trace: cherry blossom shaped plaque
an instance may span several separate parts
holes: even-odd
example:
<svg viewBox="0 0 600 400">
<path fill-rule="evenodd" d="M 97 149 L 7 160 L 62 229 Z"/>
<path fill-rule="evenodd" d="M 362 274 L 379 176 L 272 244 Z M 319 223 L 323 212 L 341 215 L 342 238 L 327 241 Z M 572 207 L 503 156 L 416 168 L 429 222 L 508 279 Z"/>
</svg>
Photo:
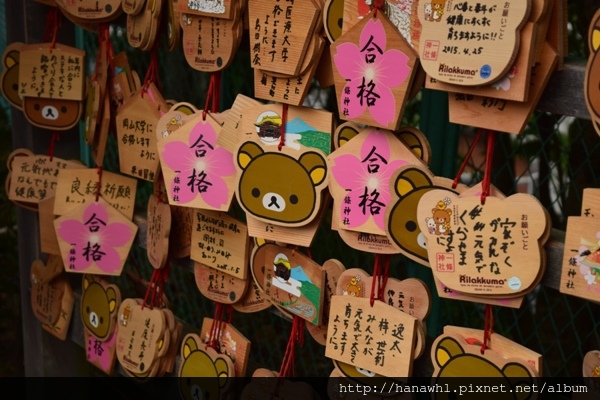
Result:
<svg viewBox="0 0 600 400">
<path fill-rule="evenodd" d="M 341 119 L 394 130 L 398 128 L 407 94 L 414 76 L 417 54 L 382 12 L 375 17 L 366 16 L 346 33 L 332 44 L 331 51 L 335 84 Z"/>
<path fill-rule="evenodd" d="M 116 276 L 120 275 L 137 231 L 137 226 L 100 197 L 97 202 L 85 203 L 59 218 L 54 222 L 62 258 L 67 272 L 85 273 Z"/>
<path fill-rule="evenodd" d="M 235 169 L 232 153 L 216 144 L 217 140 L 217 133 L 220 129 L 220 125 L 208 114 L 204 120 L 201 112 L 198 116 L 158 143 L 160 159 L 170 204 L 202 209 L 222 211 L 227 211 L 234 193 Z"/>
</svg>

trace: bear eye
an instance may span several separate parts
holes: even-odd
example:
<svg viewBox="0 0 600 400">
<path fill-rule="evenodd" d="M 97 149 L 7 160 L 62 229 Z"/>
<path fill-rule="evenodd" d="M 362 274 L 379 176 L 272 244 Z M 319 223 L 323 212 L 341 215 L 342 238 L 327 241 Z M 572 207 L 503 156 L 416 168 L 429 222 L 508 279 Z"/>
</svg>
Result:
<svg viewBox="0 0 600 400">
<path fill-rule="evenodd" d="M 411 220 L 406 222 L 405 227 L 409 232 L 413 232 L 415 231 L 417 227 L 415 222 Z"/>
<path fill-rule="evenodd" d="M 103 317 L 100 317 L 100 323 L 101 325 L 105 322 L 104 321 Z"/>
<path fill-rule="evenodd" d="M 61 107 L 61 111 L 62 113 L 66 113 L 67 112 L 67 108 L 68 107 L 65 106 Z"/>
<path fill-rule="evenodd" d="M 292 194 L 289 199 L 292 204 L 297 204 L 298 202 L 298 197 L 296 195 Z"/>
<path fill-rule="evenodd" d="M 88 313 L 90 313 L 90 309 L 88 305 L 86 308 L 86 313 L 90 314 Z"/>
<path fill-rule="evenodd" d="M 186 378 L 186 383 L 189 387 L 191 383 L 191 378 L 187 377 L 189 378 Z"/>
<path fill-rule="evenodd" d="M 34 106 L 34 110 L 39 111 L 40 107 L 41 106 L 37 103 L 35 103 Z"/>
<path fill-rule="evenodd" d="M 17 84 L 13 84 L 12 87 L 13 90 L 18 90 L 18 85 Z"/>
<path fill-rule="evenodd" d="M 258 198 L 260 195 L 260 190 L 257 188 L 253 188 L 251 193 L 253 197 Z"/>
</svg>

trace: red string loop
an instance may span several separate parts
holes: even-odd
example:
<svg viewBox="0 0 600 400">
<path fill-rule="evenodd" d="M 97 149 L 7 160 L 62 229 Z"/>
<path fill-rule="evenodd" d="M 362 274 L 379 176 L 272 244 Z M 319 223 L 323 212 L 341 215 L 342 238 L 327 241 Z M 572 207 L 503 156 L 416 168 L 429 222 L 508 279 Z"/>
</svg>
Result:
<svg viewBox="0 0 600 400">
<path fill-rule="evenodd" d="M 389 270 L 391 261 L 391 257 L 388 255 L 383 255 L 377 254 L 375 257 L 371 287 L 370 304 L 373 307 L 375 300 L 383 301 L 384 296 L 384 292 L 389 276 Z"/>
<path fill-rule="evenodd" d="M 98 202 L 100 195 L 101 191 L 102 177 L 103 170 L 102 166 L 98 166 L 97 168 L 98 178 L 98 182 L 96 190 L 96 196 L 95 201 Z"/>
<path fill-rule="evenodd" d="M 155 269 L 152 274 L 148 287 L 146 291 L 142 305 L 142 309 L 147 306 L 151 309 L 155 307 L 159 308 L 163 308 L 163 296 L 167 281 L 170 274 L 170 263 L 168 259 L 166 266 L 159 270 Z"/>
<path fill-rule="evenodd" d="M 144 79 L 144 83 L 142 87 L 142 97 L 147 90 L 150 84 L 153 83 L 160 89 L 160 80 L 158 68 L 158 54 L 157 49 L 158 41 L 155 41 L 151 50 L 151 59 L 150 64 L 147 71 Z"/>
<path fill-rule="evenodd" d="M 208 112 L 215 113 L 219 111 L 220 97 L 221 71 L 216 71 L 211 74 L 204 107 L 202 114 L 204 122 L 206 120 L 206 116 Z"/>
<path fill-rule="evenodd" d="M 373 17 L 376 18 L 378 10 L 382 8 L 384 4 L 384 0 L 374 0 L 373 3 Z"/>
<path fill-rule="evenodd" d="M 304 344 L 304 340 L 305 320 L 298 316 L 294 316 L 292 324 L 292 328 L 286 349 L 280 370 L 278 374 L 280 378 L 291 377 L 295 376 L 295 370 L 296 344 L 299 344 L 301 348 Z"/>
<path fill-rule="evenodd" d="M 56 141 L 60 141 L 60 132 L 56 131 L 53 131 L 51 141 L 49 146 L 48 155 L 50 159 L 50 161 L 52 161 L 54 156 L 55 143 Z"/>
<path fill-rule="evenodd" d="M 483 134 L 483 129 L 479 129 L 477 134 L 466 155 L 457 173 L 453 182 L 452 187 L 454 190 L 457 187 L 461 177 L 468 163 L 472 156 L 472 154 L 478 143 L 480 139 Z"/>
<path fill-rule="evenodd" d="M 486 164 L 484 178 L 482 184 L 481 202 L 484 206 L 486 198 L 490 193 L 492 174 L 493 161 L 495 141 L 496 133 L 492 130 L 488 131 L 487 143 Z"/>
<path fill-rule="evenodd" d="M 60 27 L 61 23 L 61 14 L 57 7 L 53 7 L 46 15 L 46 22 L 45 29 L 43 35 L 43 40 L 46 42 L 51 41 L 50 49 L 50 53 L 55 48 L 57 37 L 58 28 Z"/>
<path fill-rule="evenodd" d="M 484 333 L 483 342 L 481 346 L 481 354 L 483 355 L 486 349 L 490 348 L 491 336 L 493 332 L 494 319 L 493 312 L 493 305 L 486 305 L 485 313 L 484 318 Z"/>
<path fill-rule="evenodd" d="M 288 106 L 287 104 L 283 104 L 282 114 L 282 118 L 280 134 L 281 134 L 280 139 L 280 141 L 278 145 L 278 150 L 281 151 L 285 144 L 285 129 L 287 122 Z"/>
</svg>

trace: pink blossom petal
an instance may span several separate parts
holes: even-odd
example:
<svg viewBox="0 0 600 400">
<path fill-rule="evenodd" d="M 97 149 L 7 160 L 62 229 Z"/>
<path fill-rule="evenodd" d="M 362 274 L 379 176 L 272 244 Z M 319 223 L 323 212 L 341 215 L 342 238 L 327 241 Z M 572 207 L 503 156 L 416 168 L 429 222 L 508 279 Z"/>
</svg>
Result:
<svg viewBox="0 0 600 400">
<path fill-rule="evenodd" d="M 88 205 L 83 214 L 83 222 L 84 224 L 89 221 L 93 219 L 94 217 L 100 220 L 105 223 L 109 222 L 108 221 L 108 213 L 104 205 L 99 203 L 93 202 Z"/>
<path fill-rule="evenodd" d="M 72 262 L 75 271 L 82 271 L 87 269 L 91 265 L 93 261 L 92 257 L 87 257 L 83 254 L 88 244 L 87 239 L 85 239 L 85 242 L 82 241 L 78 243 L 73 247 L 76 253 L 74 256 L 76 260 Z"/>
<path fill-rule="evenodd" d="M 229 176 L 233 175 L 236 171 L 235 166 L 233 160 L 233 154 L 225 149 L 221 147 L 217 147 L 206 156 L 207 171 L 206 169 L 207 174 L 211 176 L 215 175 L 222 176 Z"/>
<path fill-rule="evenodd" d="M 165 163 L 168 167 L 174 171 L 182 171 L 187 169 L 195 163 L 195 155 L 193 150 L 180 141 L 174 141 L 166 144 L 162 156 Z"/>
<path fill-rule="evenodd" d="M 380 48 L 382 52 L 385 52 L 387 41 L 386 34 L 381 20 L 373 18 L 370 18 L 368 22 L 365 25 L 361 33 L 359 43 L 359 51 L 361 51 L 369 42 L 372 36 L 371 44 L 369 44 L 369 47 L 376 44 Z"/>
<path fill-rule="evenodd" d="M 337 70 L 344 79 L 354 79 L 362 77 L 364 73 L 365 65 L 364 57 L 360 53 L 355 43 L 347 42 L 339 45 L 336 49 L 336 53 L 333 58 L 334 63 Z"/>
<path fill-rule="evenodd" d="M 388 162 L 390 157 L 390 146 L 386 137 L 384 133 L 378 130 L 372 129 L 368 134 L 363 143 L 361 147 L 361 161 L 368 157 L 373 149 L 375 149 L 374 151 Z"/>
<path fill-rule="evenodd" d="M 185 174 L 181 173 L 176 175 L 180 178 L 180 184 L 173 182 L 170 189 L 172 198 L 178 198 L 178 201 L 175 201 L 176 204 L 185 204 L 190 202 L 194 200 L 198 194 L 196 188 L 194 188 L 194 192 L 191 191 L 191 186 L 188 186 L 188 176 L 191 175 L 186 172 Z M 178 187 L 178 191 L 174 191 L 176 187 Z"/>
<path fill-rule="evenodd" d="M 340 110 L 347 110 L 346 116 L 348 119 L 352 119 L 360 117 L 365 111 L 366 105 L 366 100 L 363 100 L 362 103 L 358 97 L 360 91 L 359 86 L 362 85 L 362 77 L 357 78 L 359 79 L 351 80 L 346 84 L 339 104 Z M 348 104 L 344 104 L 344 100 L 347 96 L 350 100 Z"/>
<path fill-rule="evenodd" d="M 411 69 L 408 65 L 408 56 L 396 49 L 391 49 L 378 57 L 376 62 L 374 79 L 377 85 L 382 85 L 391 88 L 401 85 L 407 78 L 410 75 Z"/>
<path fill-rule="evenodd" d="M 335 164 L 331 169 L 334 178 L 341 187 L 345 189 L 350 189 L 360 187 L 365 183 L 364 175 L 365 175 L 364 167 L 356 156 L 349 154 L 344 154 L 335 158 Z"/>
<path fill-rule="evenodd" d="M 210 186 L 206 192 L 200 194 L 204 202 L 208 205 L 214 208 L 219 208 L 223 205 L 227 203 L 229 196 L 228 197 L 229 192 L 228 188 L 224 180 L 218 176 L 214 175 L 211 180 L 212 186 Z"/>
<path fill-rule="evenodd" d="M 87 229 L 82 222 L 74 219 L 70 219 L 62 221 L 57 231 L 57 235 L 64 241 L 70 244 L 76 244 L 82 241 L 85 237 Z"/>
<path fill-rule="evenodd" d="M 379 84 L 378 93 L 380 97 L 377 102 L 374 106 L 369 107 L 369 111 L 377 123 L 383 126 L 388 126 L 388 124 L 394 120 L 396 113 L 396 106 L 395 99 L 392 93 L 389 88 Z"/>
<path fill-rule="evenodd" d="M 206 143 L 201 142 L 206 141 L 210 146 L 215 147 L 216 141 L 216 133 L 214 129 L 210 123 L 205 121 L 200 121 L 193 127 L 190 133 L 189 139 L 189 143 L 190 149 L 199 139 L 201 140 L 197 145 L 203 144 L 207 147 Z"/>
<path fill-rule="evenodd" d="M 131 228 L 126 224 L 118 222 L 112 222 L 107 227 L 102 230 L 102 244 L 107 246 L 114 247 L 120 247 L 126 244 L 131 238 L 133 233 Z"/>
<path fill-rule="evenodd" d="M 118 270 L 121 266 L 121 259 L 117 251 L 113 247 L 105 246 L 101 246 L 101 250 L 105 253 L 102 258 L 96 261 L 96 265 L 104 272 L 108 274 L 113 273 Z"/>
</svg>

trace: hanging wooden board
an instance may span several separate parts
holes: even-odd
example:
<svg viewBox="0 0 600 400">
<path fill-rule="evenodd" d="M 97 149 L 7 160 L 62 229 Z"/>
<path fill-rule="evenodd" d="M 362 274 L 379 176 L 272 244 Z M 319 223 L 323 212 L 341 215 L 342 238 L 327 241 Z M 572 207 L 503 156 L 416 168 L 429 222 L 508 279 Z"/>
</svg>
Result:
<svg viewBox="0 0 600 400">
<path fill-rule="evenodd" d="M 593 16 L 589 27 L 588 38 L 589 56 L 586 71 L 584 85 L 584 90 L 586 102 L 591 117 L 594 122 L 594 127 L 600 136 L 600 89 L 598 85 L 600 82 L 600 56 L 598 56 L 600 48 L 600 9 Z"/>
<path fill-rule="evenodd" d="M 49 255 L 45 264 L 40 260 L 35 260 L 32 265 L 31 272 L 31 282 L 37 284 L 43 285 L 48 283 L 61 274 L 64 270 L 64 265 L 61 257 L 54 255 Z"/>
<path fill-rule="evenodd" d="M 19 93 L 19 68 L 20 52 L 25 46 L 25 44 L 20 42 L 13 42 L 6 47 L 2 55 L 2 65 L 3 69 L 0 77 L 2 94 L 9 103 L 18 109 L 22 110 L 22 99 Z"/>
<path fill-rule="evenodd" d="M 264 271 L 264 280 L 257 283 L 263 288 L 266 295 L 272 302 L 277 304 L 289 312 L 300 317 L 313 324 L 318 325 L 321 321 L 325 281 L 325 271 L 315 262 L 295 249 L 285 248 L 275 244 L 267 243 L 256 250 L 253 255 L 251 267 L 254 271 L 259 270 Z"/>
<path fill-rule="evenodd" d="M 532 53 L 535 49 L 534 45 L 536 40 L 535 31 L 536 25 L 532 22 L 527 22 L 521 31 L 520 45 L 514 62 L 511 67 L 505 75 L 497 81 L 489 85 L 473 86 L 466 86 L 442 82 L 428 76 L 425 82 L 425 87 L 429 89 L 440 90 L 453 93 L 459 93 L 505 100 L 524 102 L 528 99 L 529 94 L 531 70 L 535 63 Z"/>
<path fill-rule="evenodd" d="M 546 233 L 548 222 L 543 208 L 534 197 L 524 194 L 517 194 L 504 199 L 488 196 L 483 206 L 480 196 L 459 197 L 448 190 L 433 190 L 424 194 L 420 199 L 417 212 L 419 228 L 426 236 L 429 261 L 434 274 L 444 285 L 455 291 L 468 294 L 489 295 L 500 295 L 507 298 L 519 296 L 532 290 L 540 271 L 544 266 L 545 257 L 540 256 L 547 237 Z M 431 232 L 427 224 L 428 218 L 434 218 L 435 228 Z"/>
<path fill-rule="evenodd" d="M 416 53 L 382 12 L 381 13 L 375 18 L 370 15 L 359 22 L 331 45 L 331 54 L 334 66 L 333 70 L 338 104 L 341 119 L 394 130 L 399 127 L 404 106 L 415 73 Z"/>
<path fill-rule="evenodd" d="M 26 97 L 42 99 L 70 100 L 79 101 L 84 100 L 85 74 L 85 51 L 57 43 L 53 49 L 51 43 L 25 45 L 21 50 L 19 68 L 19 94 L 22 98 Z"/>
<path fill-rule="evenodd" d="M 68 284 L 64 276 L 55 278 L 51 281 L 47 282 L 35 279 L 34 269 L 39 260 L 35 260 L 30 269 L 31 297 L 31 303 L 33 314 L 38 320 L 44 324 L 52 325 L 56 323 L 60 316 L 62 300 L 65 292 L 65 284 Z"/>
<path fill-rule="evenodd" d="M 157 127 L 156 132 L 158 141 L 166 138 L 189 121 L 193 119 L 195 115 L 198 111 L 194 105 L 184 102 L 174 104 L 166 113 L 161 116 L 157 123 Z"/>
<path fill-rule="evenodd" d="M 143 10 L 145 3 L 148 0 L 122 0 L 121 4 L 124 12 L 129 15 L 137 15 Z"/>
<path fill-rule="evenodd" d="M 183 338 L 180 355 L 182 361 L 178 371 L 180 395 L 184 398 L 194 398 L 194 395 L 203 399 L 218 399 L 222 398 L 223 394 L 229 390 L 235 373 L 234 366 L 229 357 L 219 354 L 212 348 L 205 345 L 197 334 L 190 333 Z"/>
<path fill-rule="evenodd" d="M 518 358 L 522 359 L 534 369 L 538 376 L 542 376 L 542 355 L 529 349 L 502 336 L 495 332 L 492 333 L 490 340 L 489 348 L 500 355 L 505 358 Z M 482 330 L 448 325 L 444 327 L 444 333 L 449 333 L 459 335 L 469 342 L 473 339 L 477 340 L 481 342 L 484 337 L 484 331 Z"/>
<path fill-rule="evenodd" d="M 182 258 L 190 256 L 191 248 L 191 239 L 193 227 L 194 211 L 193 209 L 186 207 L 172 207 L 171 210 L 172 225 L 178 228 L 171 230 L 169 240 L 169 254 L 175 258 Z"/>
<path fill-rule="evenodd" d="M 56 3 L 63 12 L 69 14 L 78 19 L 81 19 L 87 22 L 95 22 L 93 23 L 108 22 L 114 20 L 122 14 L 121 0 L 80 0 L 76 2 L 72 0 L 55 0 Z"/>
<path fill-rule="evenodd" d="M 583 378 L 600 378 L 600 351 L 595 350 L 593 351 L 589 351 L 585 356 L 583 362 Z"/>
<path fill-rule="evenodd" d="M 56 283 L 63 287 L 63 294 L 61 304 L 60 315 L 57 321 L 53 325 L 42 323 L 42 328 L 56 337 L 61 340 L 66 340 L 67 335 L 74 307 L 75 296 L 68 279 L 63 275 L 55 279 Z"/>
<path fill-rule="evenodd" d="M 513 63 L 519 48 L 520 31 L 527 19 L 531 8 L 531 0 L 511 0 L 500 3 L 494 0 L 479 0 L 477 4 L 466 2 L 454 3 L 443 0 L 432 0 L 431 3 L 422 3 L 418 8 L 418 16 L 423 25 L 421 33 L 419 51 L 420 62 L 427 74 L 439 81 L 467 86 L 490 84 L 503 77 Z M 430 5 L 432 11 L 425 15 Z"/>
<path fill-rule="evenodd" d="M 102 104 L 103 108 L 102 113 L 102 117 L 97 131 L 94 137 L 94 141 L 92 145 L 92 156 L 96 165 L 99 166 L 103 166 L 104 157 L 107 143 L 111 118 L 110 98 L 107 90 L 104 96 L 104 99 Z"/>
<path fill-rule="evenodd" d="M 11 171 L 8 195 L 9 200 L 34 204 L 38 204 L 45 199 L 55 196 L 57 185 L 58 176 L 61 171 L 67 169 L 81 169 L 86 167 L 78 161 L 70 161 L 55 157 L 52 158 L 45 155 L 27 155 L 23 154 L 12 157 L 10 167 Z"/>
<path fill-rule="evenodd" d="M 235 169 L 232 154 L 217 144 L 217 134 L 220 130 L 220 125 L 208 114 L 204 120 L 202 113 L 197 113 L 194 117 L 172 134 L 158 143 L 158 150 L 170 204 L 209 210 L 228 211 L 234 193 Z"/>
<path fill-rule="evenodd" d="M 109 284 L 105 281 L 90 275 L 85 274 L 82 279 L 81 312 L 81 317 L 85 330 L 101 341 L 105 341 L 113 337 L 115 331 L 117 311 L 121 302 L 121 295 L 118 286 L 113 284 Z"/>
<path fill-rule="evenodd" d="M 242 132 L 238 129 L 242 120 L 242 116 L 249 107 L 262 105 L 263 104 L 254 99 L 243 95 L 244 94 L 238 94 L 231 108 L 228 112 L 217 139 L 217 144 L 220 146 L 233 153 L 238 146 L 241 138 Z"/>
<path fill-rule="evenodd" d="M 329 329 L 327 334 L 328 340 L 324 356 L 346 363 L 386 376 L 403 377 L 411 377 L 417 319 L 399 310 L 380 301 L 375 301 L 371 307 L 369 298 L 347 296 L 333 296 L 331 302 Z M 368 332 L 368 334 L 356 334 L 359 332 Z"/>
<path fill-rule="evenodd" d="M 233 364 L 234 368 L 235 377 L 245 377 L 248 366 L 251 344 L 249 340 L 230 323 L 223 323 L 217 332 L 216 335 L 222 354 L 228 356 Z M 203 344 L 207 344 L 210 337 L 210 333 L 214 320 L 210 318 L 204 318 L 200 332 L 200 336 L 203 340 Z"/>
<path fill-rule="evenodd" d="M 54 98 L 50 99 L 31 97 L 23 97 L 23 111 L 25 116 L 29 123 L 40 128 L 49 130 L 64 131 L 73 128 L 80 120 L 85 106 L 84 102 L 75 100 L 63 100 Z"/>
<path fill-rule="evenodd" d="M 55 217 L 54 212 L 54 196 L 39 203 L 39 218 L 40 248 L 43 253 L 57 255 L 60 257 L 60 250 L 54 226 L 54 221 Z"/>
<path fill-rule="evenodd" d="M 310 87 L 319 63 L 317 61 L 323 53 L 325 46 L 325 41 L 322 37 L 317 37 L 318 43 L 316 53 L 317 60 L 314 60 L 308 69 L 303 73 L 296 77 L 278 77 L 270 74 L 257 68 L 254 69 L 254 80 L 255 96 L 260 99 L 268 101 L 274 101 L 296 106 L 300 106 L 303 104 Z"/>
<path fill-rule="evenodd" d="M 462 184 L 453 189 L 453 181 L 447 178 L 435 177 L 425 165 L 403 165 L 392 174 L 390 181 L 390 186 L 393 190 L 391 194 L 390 201 L 384 217 L 386 234 L 401 253 L 412 260 L 429 267 L 429 263 L 426 237 L 419 227 L 417 213 L 417 207 L 422 196 L 429 191 L 437 189 L 443 189 L 458 193 L 462 192 L 466 187 Z M 435 231 L 435 221 L 431 217 L 427 222 L 427 229 Z"/>
<path fill-rule="evenodd" d="M 153 25 L 157 23 L 160 13 L 162 5 L 162 0 L 146 0 L 142 11 L 136 15 L 127 14 L 127 19 L 126 26 L 128 43 L 135 48 L 145 48 L 150 42 L 154 40 L 152 36 Z"/>
<path fill-rule="evenodd" d="M 118 310 L 117 343 L 117 356 L 120 364 L 128 371 L 132 373 L 141 374 L 149 371 L 157 355 L 163 351 L 166 325 L 165 316 L 159 309 L 152 309 L 148 307 L 143 307 L 134 299 L 125 299 L 121 304 Z"/>
<path fill-rule="evenodd" d="M 233 304 L 242 300 L 248 288 L 249 278 L 242 279 L 225 273 L 221 271 L 195 261 L 194 266 L 194 272 L 196 284 L 202 295 L 212 301 L 224 304 Z"/>
<path fill-rule="evenodd" d="M 157 195 L 150 195 L 147 208 L 147 225 L 146 248 L 150 264 L 156 269 L 160 269 L 166 266 L 169 247 L 169 237 L 171 229 L 171 210 L 168 204 L 159 201 Z"/>
<path fill-rule="evenodd" d="M 103 199 L 99 198 L 98 202 L 92 202 L 81 205 L 54 221 L 61 253 L 66 271 L 71 272 L 120 276 L 137 231 L 138 227 Z"/>
<path fill-rule="evenodd" d="M 511 390 L 520 391 L 532 385 L 538 374 L 523 358 L 505 358 L 491 349 L 486 349 L 482 355 L 481 344 L 470 344 L 460 336 L 450 333 L 444 333 L 435 340 L 432 346 L 431 357 L 434 368 L 433 377 L 435 378 L 434 383 L 442 382 L 439 378 L 464 377 L 476 378 L 481 377 L 494 378 Z M 534 393 L 530 398 L 535 400 L 538 394 Z"/>
<path fill-rule="evenodd" d="M 195 15 L 202 15 L 206 17 L 212 17 L 226 19 L 230 19 L 233 11 L 235 7 L 239 7 L 237 2 L 230 0 L 178 0 L 177 3 L 178 11 L 183 14 L 183 13 Z"/>
<path fill-rule="evenodd" d="M 293 3 L 288 2 L 283 8 L 277 0 L 248 0 L 248 12 L 250 24 L 250 30 L 251 67 L 267 71 L 271 71 L 290 76 L 298 76 L 308 45 L 306 38 L 311 36 L 314 31 L 320 16 L 320 9 L 313 0 L 300 1 Z"/>
<path fill-rule="evenodd" d="M 457 93 L 449 95 L 449 106 L 450 122 L 468 125 L 485 129 L 499 130 L 517 135 L 523 132 L 556 66 L 557 56 L 554 50 L 546 43 L 542 56 L 541 62 L 532 69 L 529 96 L 526 102 L 510 101 L 478 96 L 468 95 Z"/>
<path fill-rule="evenodd" d="M 159 157 L 156 150 L 156 129 L 158 121 L 162 113 L 166 112 L 169 108 L 156 87 L 151 83 L 147 89 L 138 91 L 134 96 L 127 100 L 123 106 L 119 108 L 116 117 L 116 124 L 120 171 L 125 174 L 148 181 L 154 181 L 159 165 Z"/>
<path fill-rule="evenodd" d="M 243 280 L 247 278 L 248 235 L 246 225 L 225 213 L 205 210 L 195 210 L 192 235 L 191 259 Z"/>
<path fill-rule="evenodd" d="M 94 200 L 98 189 L 98 183 L 99 179 L 98 170 L 94 168 L 88 169 L 69 169 L 61 171 L 57 180 L 54 210 L 55 215 L 60 216 L 67 213 L 76 207 Z M 128 218 L 132 220 L 135 202 L 137 181 L 129 177 L 106 171 L 102 172 L 100 195 L 106 201 Z"/>
<path fill-rule="evenodd" d="M 348 230 L 380 235 L 385 235 L 385 228 L 384 217 L 391 200 L 390 185 L 390 180 L 394 171 L 403 165 L 410 164 L 423 164 L 391 131 L 367 128 L 352 140 L 331 154 L 328 158 L 328 162 L 332 177 L 329 188 L 334 200 L 334 213 L 338 214 L 342 222 L 341 228 Z"/>
<path fill-rule="evenodd" d="M 98 83 L 95 79 L 89 82 L 87 93 L 87 99 L 85 105 L 84 118 L 83 116 L 84 126 L 84 137 L 87 144 L 93 144 L 97 131 L 99 119 L 103 110 L 103 104 L 104 98 L 101 98 L 101 91 Z"/>
<path fill-rule="evenodd" d="M 272 305 L 269 299 L 265 295 L 261 288 L 258 286 L 254 280 L 250 281 L 250 286 L 246 292 L 245 296 L 240 301 L 233 304 L 232 307 L 237 311 L 243 313 L 253 313 L 262 311 L 268 309 Z"/>
</svg>

